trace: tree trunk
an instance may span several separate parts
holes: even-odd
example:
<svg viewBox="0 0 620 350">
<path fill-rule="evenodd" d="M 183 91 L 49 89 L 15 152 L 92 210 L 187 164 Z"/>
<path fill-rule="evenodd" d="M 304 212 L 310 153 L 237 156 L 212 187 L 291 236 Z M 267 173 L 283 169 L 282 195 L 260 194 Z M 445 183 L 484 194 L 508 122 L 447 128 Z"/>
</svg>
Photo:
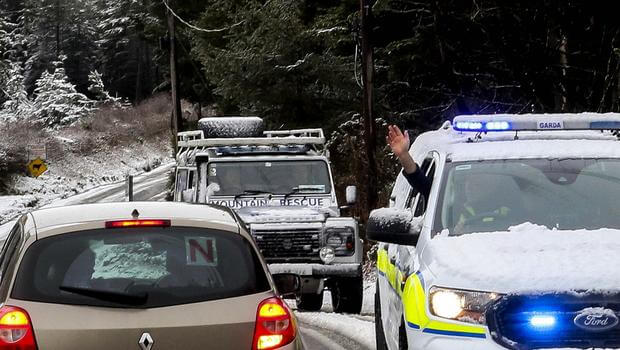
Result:
<svg viewBox="0 0 620 350">
<path fill-rule="evenodd" d="M 141 47 L 144 43 L 140 37 L 137 41 L 136 52 L 136 60 L 137 64 L 136 71 L 136 77 L 134 103 L 137 105 L 141 99 L 141 92 L 142 88 L 141 84 L 142 78 L 142 52 Z"/>
<path fill-rule="evenodd" d="M 173 130 L 172 130 L 174 142 L 174 150 L 176 155 L 177 149 L 176 134 L 182 127 L 182 118 L 180 104 L 180 98 L 178 94 L 178 84 L 176 54 L 175 24 L 175 19 L 173 14 L 169 11 L 167 12 L 168 22 L 168 28 L 170 40 L 170 77 L 172 100 L 173 109 L 172 110 L 172 122 Z M 172 9 L 173 1 L 169 1 L 169 5 Z"/>
<path fill-rule="evenodd" d="M 364 94 L 362 108 L 365 132 L 365 142 L 368 166 L 367 173 L 367 197 L 368 213 L 362 216 L 366 219 L 370 211 L 377 207 L 378 201 L 377 168 L 375 156 L 376 146 L 375 124 L 373 114 L 373 89 L 374 71 L 373 52 L 370 35 L 372 27 L 372 8 L 373 0 L 360 0 L 362 41 L 362 73 Z"/>
</svg>

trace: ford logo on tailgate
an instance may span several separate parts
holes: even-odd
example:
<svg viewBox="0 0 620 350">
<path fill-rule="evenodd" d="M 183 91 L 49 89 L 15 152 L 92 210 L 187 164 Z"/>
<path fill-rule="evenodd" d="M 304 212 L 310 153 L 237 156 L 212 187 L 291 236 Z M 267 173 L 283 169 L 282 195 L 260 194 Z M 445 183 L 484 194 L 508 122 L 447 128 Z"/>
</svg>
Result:
<svg viewBox="0 0 620 350">
<path fill-rule="evenodd" d="M 579 313 L 574 319 L 574 324 L 578 327 L 587 331 L 596 332 L 600 332 L 609 330 L 615 327 L 620 322 L 613 310 L 602 308 L 588 308 L 581 311 Z"/>
</svg>

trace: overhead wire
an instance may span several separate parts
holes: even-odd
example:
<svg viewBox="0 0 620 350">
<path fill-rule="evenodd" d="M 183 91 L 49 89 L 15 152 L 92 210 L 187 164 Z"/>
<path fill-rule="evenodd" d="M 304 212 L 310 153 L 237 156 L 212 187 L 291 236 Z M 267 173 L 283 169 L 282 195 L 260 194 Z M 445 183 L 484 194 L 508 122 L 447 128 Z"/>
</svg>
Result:
<svg viewBox="0 0 620 350">
<path fill-rule="evenodd" d="M 162 0 L 163 3 L 170 13 L 182 23 L 192 29 L 198 31 L 208 33 L 217 33 L 232 29 L 233 28 L 242 24 L 246 21 L 244 20 L 227 27 L 216 29 L 207 29 L 198 27 L 186 21 L 177 14 L 169 5 L 166 0 Z"/>
</svg>

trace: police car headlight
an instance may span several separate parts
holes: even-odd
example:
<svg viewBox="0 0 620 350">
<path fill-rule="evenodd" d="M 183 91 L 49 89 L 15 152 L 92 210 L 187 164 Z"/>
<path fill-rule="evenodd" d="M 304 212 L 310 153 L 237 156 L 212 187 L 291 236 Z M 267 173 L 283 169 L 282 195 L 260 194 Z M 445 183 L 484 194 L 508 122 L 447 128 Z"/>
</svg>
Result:
<svg viewBox="0 0 620 350">
<path fill-rule="evenodd" d="M 444 288 L 432 286 L 430 290 L 430 310 L 433 315 L 444 318 L 464 322 L 478 324 L 486 324 L 485 313 L 487 309 L 500 295 L 496 293 L 488 292 L 470 291 Z"/>
<path fill-rule="evenodd" d="M 327 228 L 325 232 L 325 244 L 333 249 L 336 256 L 343 256 L 352 255 L 355 250 L 354 237 L 355 233 L 354 228 L 350 227 L 341 227 L 339 228 Z"/>
</svg>

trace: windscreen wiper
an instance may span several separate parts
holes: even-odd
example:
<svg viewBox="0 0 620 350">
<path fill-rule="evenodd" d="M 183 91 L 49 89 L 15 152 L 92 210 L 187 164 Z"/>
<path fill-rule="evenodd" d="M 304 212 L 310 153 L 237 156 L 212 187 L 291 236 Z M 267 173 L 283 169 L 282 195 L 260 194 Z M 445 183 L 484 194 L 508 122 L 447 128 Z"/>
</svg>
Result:
<svg viewBox="0 0 620 350">
<path fill-rule="evenodd" d="M 242 193 L 235 195 L 234 200 L 235 200 L 243 196 L 250 195 L 267 194 L 271 196 L 272 194 L 272 193 L 268 191 L 259 190 L 255 190 L 249 189 L 251 190 L 244 190 Z"/>
<path fill-rule="evenodd" d="M 138 294 L 134 294 L 105 290 L 100 290 L 82 287 L 66 286 L 62 285 L 58 288 L 63 291 L 86 296 L 96 299 L 120 304 L 133 305 L 141 305 L 145 304 L 148 298 L 148 294 L 146 292 Z"/>
<path fill-rule="evenodd" d="M 306 185 L 308 186 L 303 186 L 293 187 L 290 192 L 289 192 L 284 195 L 284 199 L 294 194 L 298 193 L 302 191 L 310 190 L 314 190 L 325 191 L 325 190 L 324 186 L 320 185 Z"/>
<path fill-rule="evenodd" d="M 284 195 L 283 199 L 285 199 L 290 196 L 294 194 L 299 192 L 300 190 L 300 188 L 298 187 L 293 187 L 290 192 L 289 192 L 285 194 Z"/>
</svg>

